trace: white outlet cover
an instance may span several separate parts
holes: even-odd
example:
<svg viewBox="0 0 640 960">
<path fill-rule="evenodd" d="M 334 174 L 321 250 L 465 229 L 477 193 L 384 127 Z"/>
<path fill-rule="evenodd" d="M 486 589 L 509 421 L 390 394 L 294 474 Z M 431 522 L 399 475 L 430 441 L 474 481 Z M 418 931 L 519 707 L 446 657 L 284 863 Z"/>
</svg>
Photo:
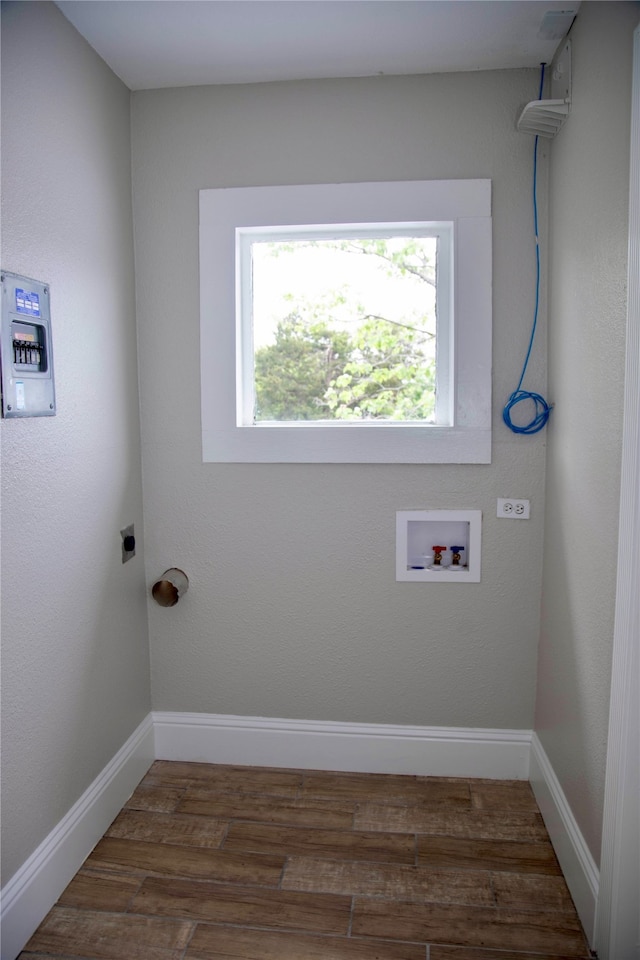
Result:
<svg viewBox="0 0 640 960">
<path fill-rule="evenodd" d="M 516 498 L 498 498 L 496 514 L 498 518 L 517 519 L 530 519 L 530 502 L 528 499 Z"/>
</svg>

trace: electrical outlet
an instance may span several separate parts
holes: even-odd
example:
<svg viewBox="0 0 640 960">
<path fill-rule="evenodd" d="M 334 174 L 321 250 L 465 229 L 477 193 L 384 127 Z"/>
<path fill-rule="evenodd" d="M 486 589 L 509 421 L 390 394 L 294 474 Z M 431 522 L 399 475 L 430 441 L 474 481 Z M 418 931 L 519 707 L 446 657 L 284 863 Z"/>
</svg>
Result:
<svg viewBox="0 0 640 960">
<path fill-rule="evenodd" d="M 130 559 L 135 556 L 135 536 L 134 525 L 132 524 L 120 531 L 122 542 L 122 563 L 126 563 Z"/>
<path fill-rule="evenodd" d="M 497 503 L 497 518 L 529 519 L 530 515 L 530 501 L 527 499 L 503 498 L 498 498 Z"/>
</svg>

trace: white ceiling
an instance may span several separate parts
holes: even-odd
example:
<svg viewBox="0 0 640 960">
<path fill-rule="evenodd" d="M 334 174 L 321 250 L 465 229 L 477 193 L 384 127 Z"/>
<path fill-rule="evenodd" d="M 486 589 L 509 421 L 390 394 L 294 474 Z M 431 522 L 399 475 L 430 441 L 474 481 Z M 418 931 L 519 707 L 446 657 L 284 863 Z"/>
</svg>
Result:
<svg viewBox="0 0 640 960">
<path fill-rule="evenodd" d="M 56 5 L 130 89 L 208 84 L 239 83 L 318 78 L 395 75 L 537 66 L 550 60 L 580 3 L 551 0 L 298 0 L 58 0 Z M 569 11 L 552 40 L 540 34 L 543 17 L 549 11 L 555 28 L 561 11 Z"/>
</svg>

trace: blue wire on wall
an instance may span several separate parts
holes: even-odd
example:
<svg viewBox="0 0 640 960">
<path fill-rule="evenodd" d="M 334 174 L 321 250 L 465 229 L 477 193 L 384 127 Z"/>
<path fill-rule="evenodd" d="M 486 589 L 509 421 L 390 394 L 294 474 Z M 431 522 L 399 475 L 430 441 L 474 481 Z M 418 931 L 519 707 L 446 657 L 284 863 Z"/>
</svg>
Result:
<svg viewBox="0 0 640 960">
<path fill-rule="evenodd" d="M 503 410 L 503 421 L 514 433 L 523 434 L 535 434 L 544 428 L 549 418 L 552 408 L 540 394 L 521 389 L 530 357 L 538 321 L 540 290 L 540 254 L 538 232 L 537 175 L 537 163 L 538 137 L 536 134 L 534 144 L 533 183 L 533 204 L 536 262 L 536 277 L 534 317 L 529 344 L 518 386 L 509 398 Z M 534 405 L 534 417 L 528 424 L 521 426 L 513 423 L 511 419 L 511 411 L 520 403 L 526 400 L 532 401 Z M 538 99 L 542 99 L 545 67 L 544 62 L 541 66 L 540 88 Z"/>
</svg>

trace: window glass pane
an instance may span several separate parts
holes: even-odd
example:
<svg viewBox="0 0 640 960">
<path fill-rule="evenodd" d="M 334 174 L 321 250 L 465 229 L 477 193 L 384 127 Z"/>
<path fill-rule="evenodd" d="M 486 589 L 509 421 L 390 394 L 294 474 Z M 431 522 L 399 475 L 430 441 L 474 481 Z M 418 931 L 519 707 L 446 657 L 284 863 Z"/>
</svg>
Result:
<svg viewBox="0 0 640 960">
<path fill-rule="evenodd" d="M 253 422 L 331 421 L 353 422 L 382 421 L 434 423 L 435 417 L 436 375 L 436 295 L 438 236 L 411 235 L 360 236 L 337 232 L 331 238 L 255 239 L 251 240 L 253 379 Z"/>
</svg>

